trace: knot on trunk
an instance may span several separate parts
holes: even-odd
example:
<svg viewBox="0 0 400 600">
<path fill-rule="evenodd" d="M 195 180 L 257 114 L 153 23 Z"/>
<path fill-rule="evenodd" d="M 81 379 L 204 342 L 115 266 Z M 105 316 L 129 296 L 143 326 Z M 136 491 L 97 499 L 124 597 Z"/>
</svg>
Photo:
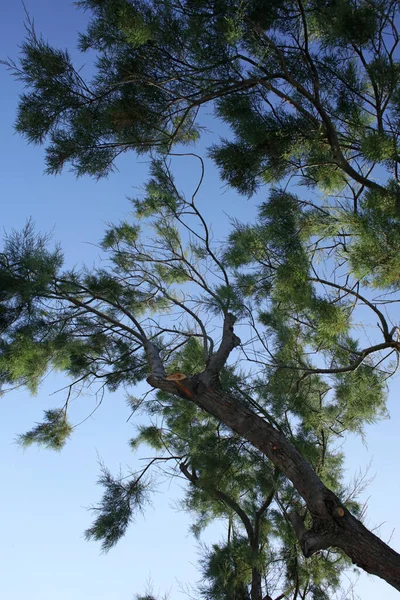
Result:
<svg viewBox="0 0 400 600">
<path fill-rule="evenodd" d="M 332 532 L 329 531 L 330 527 L 325 529 L 324 525 L 320 522 L 310 529 L 306 529 L 303 518 L 297 511 L 293 511 L 287 515 L 292 525 L 304 556 L 308 558 L 320 550 L 326 549 L 333 545 L 334 541 L 332 536 Z"/>
</svg>

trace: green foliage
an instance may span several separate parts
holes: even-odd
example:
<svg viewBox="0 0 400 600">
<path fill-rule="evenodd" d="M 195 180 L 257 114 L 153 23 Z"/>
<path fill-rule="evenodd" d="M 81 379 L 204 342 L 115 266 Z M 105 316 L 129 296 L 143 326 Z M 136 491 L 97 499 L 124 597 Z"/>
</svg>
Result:
<svg viewBox="0 0 400 600">
<path fill-rule="evenodd" d="M 41 379 L 46 373 L 51 350 L 47 345 L 40 345 L 33 341 L 30 336 L 31 332 L 27 332 L 28 335 L 18 334 L 12 344 L 3 345 L 0 360 L 0 367 L 3 374 L 7 373 L 7 379 L 11 382 L 25 382 L 32 393 L 36 392 Z"/>
<path fill-rule="evenodd" d="M 49 369 L 61 369 L 76 385 L 105 389 L 131 388 L 152 373 L 185 373 L 196 390 L 201 389 L 201 373 L 217 360 L 221 363 L 213 383 L 219 392 L 249 408 L 287 437 L 324 482 L 357 515 L 360 506 L 344 492 L 341 454 L 336 441 L 348 432 L 362 433 L 366 424 L 385 416 L 387 357 L 377 352 L 395 350 L 396 339 L 367 287 L 395 291 L 399 288 L 400 256 L 398 165 L 400 110 L 400 69 L 395 53 L 394 25 L 399 5 L 390 1 L 312 0 L 308 2 L 217 0 L 211 4 L 203 0 L 82 0 L 77 4 L 89 14 L 87 29 L 80 36 L 80 50 L 96 55 L 92 79 L 86 82 L 66 51 L 53 48 L 30 28 L 18 63 L 8 66 L 27 88 L 20 100 L 15 128 L 32 143 L 45 145 L 47 173 L 60 173 L 67 164 L 78 175 L 107 176 L 121 153 L 131 150 L 151 156 L 150 177 L 140 198 L 131 199 L 135 217 L 109 227 L 100 246 L 108 260 L 105 268 L 63 271 L 60 250 L 49 251 L 47 238 L 36 235 L 30 222 L 22 232 L 9 235 L 0 258 L 0 383 L 25 385 L 34 393 Z M 204 552 L 202 596 L 225 600 L 259 597 L 251 589 L 252 571 L 265 583 L 275 578 L 283 591 L 314 600 L 327 600 L 338 587 L 346 559 L 329 551 L 305 560 L 285 514 L 296 505 L 312 526 L 300 495 L 264 455 L 190 401 L 191 395 L 177 386 L 175 395 L 157 391 L 154 396 L 129 400 L 133 413 L 142 408 L 152 421 L 139 426 L 131 449 L 147 444 L 155 454 L 141 474 L 116 480 L 105 468 L 100 482 L 105 492 L 86 535 L 108 550 L 120 539 L 148 497 L 147 470 L 161 464 L 165 472 L 185 478 L 188 485 L 182 506 L 193 515 L 192 531 L 199 536 L 206 525 L 218 519 L 228 522 L 228 538 Z M 270 184 L 276 185 L 262 198 L 255 224 L 235 223 L 226 241 L 215 242 L 196 205 L 202 179 L 189 201 L 175 184 L 169 156 L 198 141 L 202 128 L 202 107 L 207 105 L 224 127 L 224 137 L 207 151 L 225 182 L 248 197 Z M 35 442 L 59 450 L 72 431 L 64 410 L 54 410 L 20 440 L 25 446 Z M 228 312 L 234 315 L 242 342 L 223 362 L 221 334 Z M 378 339 L 369 345 L 355 326 L 367 309 L 379 323 Z M 296 182 L 305 186 L 292 193 Z"/>
<path fill-rule="evenodd" d="M 372 366 L 367 364 L 363 364 L 353 373 L 347 373 L 337 377 L 338 381 L 335 387 L 335 398 L 338 405 L 344 413 L 345 417 L 344 426 L 351 431 L 359 431 L 365 423 L 370 423 L 378 418 L 386 415 L 385 403 L 386 397 L 386 389 L 382 379 Z"/>
<path fill-rule="evenodd" d="M 33 221 L 28 221 L 26 225 L 21 232 L 13 231 L 4 238 L 4 249 L 0 256 L 0 276 L 3 281 L 3 290 L 2 301 L 7 299 L 7 290 L 9 294 L 16 294 L 22 303 L 44 292 L 55 273 L 63 265 L 63 257 L 59 247 L 52 251 L 48 249 L 50 237 L 36 234 Z"/>
<path fill-rule="evenodd" d="M 310 302 L 312 294 L 309 279 L 309 260 L 299 237 L 300 217 L 300 205 L 297 198 L 280 190 L 272 190 L 268 202 L 261 204 L 259 211 L 259 219 L 260 225 L 249 227 L 238 226 L 230 237 L 230 245 L 225 255 L 226 260 L 234 267 L 246 266 L 253 263 L 263 263 L 264 267 L 265 279 L 274 278 L 274 292 L 281 302 L 301 307 Z"/>
<path fill-rule="evenodd" d="M 152 424 L 151 426 L 139 426 L 139 433 L 137 437 L 130 440 L 130 445 L 132 449 L 135 449 L 142 443 L 149 445 L 152 449 L 156 450 L 160 450 L 164 449 L 164 446 L 162 438 L 162 430 Z"/>
<path fill-rule="evenodd" d="M 399 79 L 399 67 L 391 54 L 380 50 L 379 36 L 391 36 L 391 24 L 396 7 L 387 0 L 367 3 L 344 0 L 307 3 L 304 23 L 297 3 L 278 0 L 268 3 L 218 0 L 212 12 L 202 0 L 189 0 L 178 9 L 173 2 L 113 0 L 95 2 L 83 0 L 77 4 L 90 15 L 86 31 L 80 34 L 80 48 L 83 52 L 94 50 L 97 56 L 92 81 L 84 81 L 67 52 L 53 48 L 31 29 L 22 47 L 22 57 L 18 63 L 9 65 L 16 76 L 27 85 L 29 92 L 21 97 L 16 127 L 31 143 L 46 143 L 48 172 L 59 172 L 68 162 L 79 176 L 85 173 L 98 177 L 108 175 L 118 154 L 132 148 L 139 152 L 168 152 L 173 145 L 195 143 L 201 133 L 197 107 L 214 101 L 217 116 L 228 124 L 233 136 L 212 147 L 211 153 L 226 180 L 245 194 L 252 194 L 262 183 L 278 181 L 301 170 L 309 186 L 321 186 L 328 194 L 343 187 L 346 177 L 325 130 L 327 120 L 312 93 L 314 79 L 318 78 L 319 94 L 349 163 L 359 150 L 382 161 L 388 158 L 387 131 L 375 132 L 371 124 L 370 88 L 388 112 L 394 107 Z M 308 54 L 303 49 L 305 25 L 311 43 Z M 379 138 L 380 151 L 372 141 Z M 371 53 L 367 61 L 362 52 Z M 285 42 L 280 48 L 277 39 Z"/>
<path fill-rule="evenodd" d="M 264 230 L 255 226 L 245 226 L 238 224 L 230 235 L 230 245 L 225 255 L 226 259 L 232 267 L 238 267 L 249 264 L 256 260 L 262 260 L 266 253 L 266 241 L 263 237 Z"/>
<path fill-rule="evenodd" d="M 379 134 L 376 132 L 369 132 L 361 141 L 361 148 L 366 158 L 373 162 L 380 162 L 391 159 L 396 151 L 396 148 L 394 144 L 394 139 L 387 134 Z"/>
<path fill-rule="evenodd" d="M 313 188 L 318 187 L 324 194 L 333 194 L 341 192 L 345 188 L 347 179 L 345 174 L 342 169 L 338 166 L 331 152 L 327 149 L 316 143 L 311 143 L 307 155 L 307 165 L 304 170 L 303 183 L 309 187 Z"/>
<path fill-rule="evenodd" d="M 145 187 L 145 196 L 143 200 L 135 199 L 133 202 L 137 217 L 147 217 L 153 215 L 161 210 L 167 209 L 172 212 L 177 211 L 180 199 L 175 186 L 173 178 L 170 172 L 166 167 L 164 162 L 159 160 L 152 160 L 150 170 L 151 177 Z"/>
<path fill-rule="evenodd" d="M 327 361 L 348 364 L 350 353 L 358 351 L 346 337 L 349 329 L 349 314 L 344 304 L 322 295 L 312 286 L 308 245 L 315 228 L 336 232 L 335 226 L 323 219 L 314 225 L 309 214 L 303 215 L 301 202 L 295 195 L 275 189 L 261 206 L 257 226 L 238 226 L 229 239 L 224 262 L 229 270 L 228 285 L 209 284 L 193 275 L 213 255 L 206 241 L 196 240 L 201 253 L 181 248 L 182 235 L 172 217 L 179 204 L 154 204 L 149 214 L 154 223 L 153 254 L 149 254 L 138 227 L 127 222 L 110 228 L 102 245 L 111 258 L 110 268 L 64 274 L 55 264 L 42 292 L 27 296 L 29 329 L 24 318 L 8 330 L 9 378 L 35 380 L 29 368 L 41 369 L 36 380 L 53 364 L 89 386 L 99 377 L 110 390 L 133 385 L 147 376 L 148 368 L 143 349 L 137 340 L 149 314 L 159 314 L 163 305 L 175 309 L 182 305 L 182 289 L 187 295 L 187 279 L 208 293 L 203 301 L 215 318 L 229 305 L 242 320 L 249 315 L 244 300 L 257 303 L 254 317 L 271 341 L 275 365 L 265 364 L 257 373 L 241 371 L 236 365 L 226 365 L 220 372 L 219 388 L 257 412 L 287 435 L 330 488 L 341 491 L 342 457 L 330 444 L 343 429 L 362 432 L 362 426 L 385 412 L 382 379 L 372 368 L 362 365 L 356 371 L 337 376 L 333 393 L 326 378 L 310 372 L 303 382 L 304 369 L 314 369 L 305 351 L 310 347 L 327 353 Z M 151 416 L 154 424 L 138 426 L 138 435 L 130 442 L 133 450 L 145 443 L 155 451 L 154 463 L 176 459 L 176 467 L 189 483 L 183 505 L 193 516 L 192 532 L 199 536 L 206 525 L 219 518 L 228 520 L 232 538 L 228 545 L 215 547 L 203 577 L 212 592 L 230 598 L 249 593 L 252 568 L 267 576 L 278 557 L 282 535 L 275 530 L 276 492 L 289 508 L 293 501 L 293 491 L 261 454 L 185 398 L 159 392 L 154 400 L 131 402 L 135 412 L 141 405 Z M 105 470 L 100 482 L 105 489 L 93 526 L 87 530 L 87 538 L 100 541 L 106 551 L 120 539 L 145 502 L 148 483 L 142 476 L 153 464 L 152 460 L 142 473 L 132 479 L 114 478 Z M 155 335 L 168 373 L 181 372 L 192 378 L 202 372 L 214 350 L 194 319 L 191 326 L 178 324 L 175 329 L 160 323 Z M 311 577 L 316 593 L 337 587 L 337 580 L 328 571 L 339 566 L 303 564 L 296 550 L 298 569 L 287 570 L 287 588 L 301 574 L 304 587 Z M 25 444 L 36 442 L 59 448 L 73 428 L 60 418 L 37 426 L 22 438 Z M 3 269 L 6 279 L 4 307 L 15 297 L 15 286 L 4 254 Z M 29 280 L 39 281 L 43 248 L 30 266 Z M 13 271 L 18 272 L 19 264 L 27 264 L 24 251 L 14 255 Z M 258 541 L 255 547 L 251 531 L 257 517 Z M 349 352 L 338 353 L 337 343 L 348 345 Z M 13 249 L 14 238 L 9 237 L 9 248 Z M 47 300 L 56 294 L 55 305 Z M 138 286 L 135 273 L 139 272 L 141 281 Z M 260 517 L 256 516 L 268 499 Z"/>
<path fill-rule="evenodd" d="M 28 447 L 35 443 L 42 445 L 49 449 L 60 451 L 72 433 L 73 427 L 67 422 L 66 413 L 64 409 L 53 409 L 45 411 L 45 417 L 43 423 L 39 423 L 31 430 L 19 436 L 19 442 L 24 447 Z"/>
<path fill-rule="evenodd" d="M 194 375 L 203 371 L 205 366 L 204 348 L 198 338 L 193 336 L 193 337 L 189 337 L 182 351 L 176 353 L 173 360 L 169 364 L 168 369 L 171 374 L 178 372 L 186 374 L 188 376 Z M 187 333 L 190 336 L 190 332 Z"/>
<path fill-rule="evenodd" d="M 111 228 L 106 232 L 102 242 L 102 247 L 107 250 L 117 245 L 121 242 L 123 242 L 133 246 L 136 242 L 140 231 L 139 227 L 126 222 L 124 222 Z"/>
<path fill-rule="evenodd" d="M 104 552 L 108 551 L 123 537 L 126 532 L 127 528 L 134 518 L 136 512 L 141 511 L 147 500 L 148 482 L 142 481 L 138 478 L 125 482 L 120 479 L 114 479 L 108 470 L 102 467 L 102 475 L 97 482 L 104 487 L 104 493 L 99 505 L 91 509 L 96 516 L 92 526 L 85 531 L 86 539 L 100 541 Z"/>
<path fill-rule="evenodd" d="M 245 539 L 241 538 L 235 538 L 235 540 L 229 544 L 222 546 L 214 544 L 211 550 L 208 551 L 202 560 L 203 575 L 206 581 L 210 583 L 202 589 L 202 595 L 207 598 L 211 597 L 217 600 L 241 600 L 249 597 L 248 586 L 249 576 L 251 572 L 252 564 L 251 552 Z"/>
<path fill-rule="evenodd" d="M 349 325 L 350 311 L 342 304 L 334 304 L 326 299 L 317 297 L 312 304 L 313 311 L 312 314 L 315 325 L 315 342 L 319 343 L 325 347 L 329 347 L 330 342 L 334 346 L 337 341 L 348 331 Z"/>
<path fill-rule="evenodd" d="M 320 36 L 329 44 L 355 44 L 361 46 L 368 46 L 376 34 L 378 29 L 378 22 L 377 7 L 367 2 L 359 2 L 355 3 L 344 0 L 331 0 L 323 2 L 312 2 L 317 9 L 313 15 L 315 20 L 316 29 L 315 33 Z"/>
<path fill-rule="evenodd" d="M 397 207 L 399 194 L 397 182 L 392 182 L 390 187 L 391 195 L 384 198 L 377 192 L 368 192 L 360 204 L 360 210 L 356 215 L 352 215 L 349 219 L 356 235 L 350 250 L 350 260 L 356 276 L 372 287 L 381 288 L 391 288 L 398 289 L 399 284 L 400 260 L 399 236 L 400 232 L 400 220 Z"/>
<path fill-rule="evenodd" d="M 230 125 L 235 136 L 235 142 L 225 140 L 212 148 L 210 154 L 220 168 L 222 177 L 244 194 L 252 195 L 261 183 L 272 183 L 280 180 L 291 170 L 289 161 L 292 153 L 297 150 L 300 133 L 306 130 L 307 124 L 302 117 L 297 118 L 280 111 L 273 116 L 266 114 L 258 101 L 249 94 L 230 95 L 217 104 L 217 114 Z"/>
</svg>

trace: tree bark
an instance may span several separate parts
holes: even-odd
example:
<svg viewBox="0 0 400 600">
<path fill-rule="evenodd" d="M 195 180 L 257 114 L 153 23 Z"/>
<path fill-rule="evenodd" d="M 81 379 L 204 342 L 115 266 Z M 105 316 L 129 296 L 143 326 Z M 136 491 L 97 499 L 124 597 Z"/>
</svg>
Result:
<svg viewBox="0 0 400 600">
<path fill-rule="evenodd" d="M 185 380 L 185 386 L 189 391 L 189 395 L 183 394 L 174 383 L 150 374 L 147 382 L 156 388 L 172 394 L 185 397 L 219 420 L 249 442 L 272 461 L 275 466 L 288 478 L 305 501 L 312 518 L 313 524 L 311 529 L 307 530 L 297 517 L 291 518 L 293 525 L 304 555 L 308 557 L 319 550 L 334 547 L 341 549 L 355 564 L 367 572 L 380 577 L 400 591 L 400 555 L 371 532 L 342 505 L 338 497 L 324 485 L 310 465 L 289 440 L 280 432 L 236 399 L 214 387 L 206 386 L 201 380 L 201 375 Z"/>
<path fill-rule="evenodd" d="M 259 571 L 256 567 L 253 567 L 252 570 L 251 594 L 251 600 L 263 600 L 262 591 L 262 579 L 261 575 Z"/>
</svg>

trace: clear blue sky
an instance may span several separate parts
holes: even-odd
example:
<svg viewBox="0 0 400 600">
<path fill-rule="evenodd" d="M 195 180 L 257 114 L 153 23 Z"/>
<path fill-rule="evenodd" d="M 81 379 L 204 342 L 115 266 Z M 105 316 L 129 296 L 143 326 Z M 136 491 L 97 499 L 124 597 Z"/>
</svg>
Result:
<svg viewBox="0 0 400 600">
<path fill-rule="evenodd" d="M 133 592 L 142 592 L 150 576 L 156 592 L 172 591 L 171 598 L 182 597 L 177 582 L 192 583 L 196 581 L 196 547 L 188 532 L 189 518 L 171 507 L 180 489 L 173 485 L 161 486 L 144 518 L 140 517 L 117 547 L 107 555 L 101 555 L 97 544 L 84 542 L 82 533 L 91 521 L 86 508 L 97 500 L 100 491 L 94 484 L 98 474 L 97 453 L 114 473 L 122 466 L 139 464 L 128 448 L 127 440 L 134 435 L 133 424 L 125 422 L 129 413 L 122 393 L 108 395 L 95 415 L 77 430 L 72 440 L 60 454 L 34 448 L 24 453 L 14 442 L 16 434 L 25 431 L 41 418 L 42 410 L 62 404 L 63 394 L 50 395 L 64 384 L 61 377 L 50 375 L 36 398 L 29 397 L 26 391 L 20 390 L 0 398 L 1 447 L 0 496 L 1 533 L 0 560 L 0 596 L 12 600 L 88 600 L 131 599 Z M 97 242 L 101 237 L 106 223 L 126 216 L 129 210 L 126 195 L 133 195 L 146 176 L 146 164 L 137 162 L 133 155 L 127 156 L 119 163 L 120 172 L 98 183 L 86 177 L 77 181 L 69 172 L 55 178 L 43 175 L 43 153 L 40 148 L 29 146 L 13 132 L 12 126 L 20 87 L 5 70 L 0 69 L 0 111 L 2 123 L 0 142 L 0 175 L 2 198 L 1 218 L 3 230 L 20 229 L 31 215 L 40 231 L 54 231 L 54 239 L 60 241 L 69 264 L 84 261 L 89 265 L 96 259 L 97 249 L 86 242 Z M 393 419 L 367 429 L 366 447 L 358 439 L 345 442 L 349 457 L 347 475 L 349 480 L 372 460 L 370 473 L 376 477 L 363 496 L 368 502 L 368 525 L 374 527 L 385 522 L 380 529 L 383 540 L 388 541 L 394 527 L 400 528 L 398 507 L 399 487 L 398 469 L 400 405 L 398 397 L 400 387 L 398 381 L 393 383 L 389 407 Z M 35 19 L 36 27 L 56 46 L 74 48 L 77 30 L 82 29 L 84 18 L 67 0 L 27 0 L 27 8 Z M 212 221 L 216 237 L 221 238 L 226 221 L 223 211 L 247 221 L 254 212 L 254 204 L 225 191 L 213 172 L 209 171 L 202 192 L 202 208 Z M 22 4 L 9 2 L 3 6 L 0 27 L 0 58 L 15 57 L 24 34 Z M 362 600 L 395 599 L 399 594 L 377 579 L 363 576 L 356 589 Z M 94 398 L 82 397 L 73 404 L 73 417 L 76 422 L 88 415 L 94 406 Z M 178 174 L 178 182 L 181 187 L 191 190 L 192 167 L 187 161 Z M 390 543 L 400 551 L 400 533 L 395 531 Z M 218 529 L 209 532 L 208 539 L 218 539 Z"/>
</svg>

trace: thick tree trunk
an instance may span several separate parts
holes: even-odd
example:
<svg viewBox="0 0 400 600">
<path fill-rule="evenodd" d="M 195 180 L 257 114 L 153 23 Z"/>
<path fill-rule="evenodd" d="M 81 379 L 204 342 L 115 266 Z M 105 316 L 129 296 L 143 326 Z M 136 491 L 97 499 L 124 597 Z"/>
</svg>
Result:
<svg viewBox="0 0 400 600">
<path fill-rule="evenodd" d="M 236 399 L 211 386 L 204 384 L 199 377 L 185 380 L 185 391 L 178 389 L 175 383 L 152 375 L 147 380 L 154 387 L 175 395 L 184 396 L 199 407 L 217 418 L 239 435 L 248 441 L 272 461 L 277 468 L 288 478 L 305 501 L 313 520 L 313 527 L 307 531 L 299 515 L 292 516 L 291 520 L 305 556 L 309 557 L 316 551 L 330 547 L 337 547 L 348 555 L 352 562 L 369 573 L 380 577 L 400 591 L 400 555 L 371 532 L 343 506 L 335 494 L 324 485 L 310 465 L 302 456 L 292 443 L 287 440 L 284 435 Z"/>
<path fill-rule="evenodd" d="M 251 594 L 251 600 L 263 600 L 262 589 L 262 580 L 261 575 L 257 568 L 253 566 L 252 571 Z"/>
</svg>

